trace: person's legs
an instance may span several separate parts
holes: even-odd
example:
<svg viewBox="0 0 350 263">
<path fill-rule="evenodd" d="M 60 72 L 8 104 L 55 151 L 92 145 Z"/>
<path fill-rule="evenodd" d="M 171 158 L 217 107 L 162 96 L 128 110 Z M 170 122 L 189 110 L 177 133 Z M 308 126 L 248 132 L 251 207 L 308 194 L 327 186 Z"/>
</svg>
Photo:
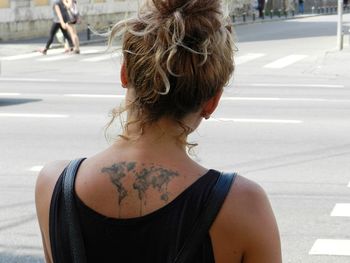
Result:
<svg viewBox="0 0 350 263">
<path fill-rule="evenodd" d="M 63 29 L 60 24 L 59 27 L 65 39 L 67 39 L 67 40 L 69 44 L 69 46 L 71 49 L 74 48 L 74 45 L 71 37 L 70 34 L 68 34 L 67 30 Z"/>
<path fill-rule="evenodd" d="M 49 38 L 44 49 L 41 52 L 44 54 L 46 54 L 47 50 L 51 47 L 50 46 L 52 43 L 54 39 L 54 37 L 60 27 L 60 24 L 54 22 L 51 27 L 49 35 Z"/>
<path fill-rule="evenodd" d="M 80 53 L 80 43 L 78 35 L 76 29 L 75 25 L 70 25 L 71 27 L 72 34 L 71 32 L 71 34 L 73 38 L 73 40 L 75 47 L 75 53 L 78 53 L 76 54 Z"/>
</svg>

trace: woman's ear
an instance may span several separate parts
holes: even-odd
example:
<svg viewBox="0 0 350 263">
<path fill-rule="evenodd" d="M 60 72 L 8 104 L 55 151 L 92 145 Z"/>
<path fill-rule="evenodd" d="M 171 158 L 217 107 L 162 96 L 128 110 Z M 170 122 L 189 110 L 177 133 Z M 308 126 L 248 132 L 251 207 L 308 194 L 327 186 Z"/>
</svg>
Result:
<svg viewBox="0 0 350 263">
<path fill-rule="evenodd" d="M 121 68 L 121 74 L 120 72 L 121 78 L 122 87 L 127 88 L 128 81 L 127 78 L 126 65 L 124 61 Z"/>
<path fill-rule="evenodd" d="M 214 112 L 218 105 L 223 92 L 223 90 L 221 90 L 217 92 L 217 94 L 206 102 L 204 104 L 202 111 L 201 116 L 205 118 L 205 119 L 209 119 L 212 113 Z"/>
</svg>

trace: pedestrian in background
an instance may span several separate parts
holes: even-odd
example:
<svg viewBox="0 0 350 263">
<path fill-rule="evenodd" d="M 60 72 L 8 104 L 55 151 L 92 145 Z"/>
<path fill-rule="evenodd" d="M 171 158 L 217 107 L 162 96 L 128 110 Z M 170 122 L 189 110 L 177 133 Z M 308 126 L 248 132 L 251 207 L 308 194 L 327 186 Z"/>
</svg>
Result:
<svg viewBox="0 0 350 263">
<path fill-rule="evenodd" d="M 265 4 L 265 0 L 258 0 L 258 4 L 259 18 L 264 18 L 264 12 Z"/>
<path fill-rule="evenodd" d="M 298 0 L 299 8 L 299 14 L 304 14 L 304 0 Z"/>
<path fill-rule="evenodd" d="M 268 199 L 262 188 L 255 183 L 234 173 L 225 175 L 217 170 L 206 168 L 192 159 L 188 152 L 196 145 L 188 141 L 188 136 L 196 130 L 202 121 L 209 119 L 218 106 L 224 87 L 231 78 L 234 68 L 234 44 L 230 19 L 225 17 L 220 0 L 147 0 L 136 17 L 122 21 L 113 27 L 111 40 L 119 34 L 123 34 L 122 46 L 123 60 L 121 71 L 121 82 L 126 91 L 124 107 L 114 109 L 112 123 L 123 111 L 127 113 L 122 132 L 110 147 L 91 157 L 74 161 L 60 161 L 45 165 L 37 180 L 36 189 L 36 206 L 47 262 L 77 262 L 170 263 L 175 262 L 198 263 L 281 263 L 281 252 L 278 228 Z M 232 151 L 238 150 L 232 145 Z M 215 149 L 217 155 L 221 149 Z M 69 220 L 72 215 L 76 220 Z"/>
<path fill-rule="evenodd" d="M 67 29 L 73 41 L 74 47 L 74 53 L 79 54 L 80 52 L 80 43 L 79 38 L 76 27 L 76 24 L 80 22 L 80 16 L 77 3 L 76 0 L 63 0 L 63 2 L 65 6 L 68 17 L 67 22 Z"/>
<path fill-rule="evenodd" d="M 46 55 L 48 50 L 50 47 L 58 30 L 62 30 L 61 31 L 64 37 L 68 42 L 69 46 L 69 49 L 66 49 L 66 52 L 73 51 L 74 45 L 72 41 L 71 37 L 67 31 L 68 26 L 67 25 L 67 17 L 68 15 L 65 7 L 62 1 L 63 0 L 54 0 L 53 3 L 53 22 L 50 31 L 49 38 L 44 49 L 40 50 L 42 54 Z"/>
</svg>

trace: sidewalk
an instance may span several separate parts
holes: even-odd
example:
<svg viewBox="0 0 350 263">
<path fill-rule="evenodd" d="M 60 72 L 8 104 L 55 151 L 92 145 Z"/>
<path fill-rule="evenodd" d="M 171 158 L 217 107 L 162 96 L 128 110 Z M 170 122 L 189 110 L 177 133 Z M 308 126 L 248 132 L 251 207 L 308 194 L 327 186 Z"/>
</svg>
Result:
<svg viewBox="0 0 350 263">
<path fill-rule="evenodd" d="M 342 51 L 334 50 L 329 51 L 325 52 L 324 56 L 320 59 L 318 67 L 312 71 L 313 74 L 318 75 L 327 76 L 331 78 L 339 77 L 349 79 L 350 81 L 350 46 L 345 46 L 343 50 Z"/>
</svg>

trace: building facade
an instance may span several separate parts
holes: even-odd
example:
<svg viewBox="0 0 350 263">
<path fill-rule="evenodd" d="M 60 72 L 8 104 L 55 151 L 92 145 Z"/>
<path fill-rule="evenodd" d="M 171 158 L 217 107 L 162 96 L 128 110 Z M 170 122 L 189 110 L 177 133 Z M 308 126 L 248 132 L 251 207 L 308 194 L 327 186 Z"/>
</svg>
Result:
<svg viewBox="0 0 350 263">
<path fill-rule="evenodd" d="M 52 0 L 0 0 L 0 42 L 15 39 L 26 39 L 44 36 L 47 35 L 52 22 L 52 14 L 53 10 L 52 5 Z M 82 23 L 78 26 L 80 30 L 86 29 L 88 23 L 98 29 L 101 25 L 106 25 L 117 22 L 127 14 L 135 11 L 138 7 L 137 0 L 78 0 L 79 10 L 82 16 Z"/>
</svg>

